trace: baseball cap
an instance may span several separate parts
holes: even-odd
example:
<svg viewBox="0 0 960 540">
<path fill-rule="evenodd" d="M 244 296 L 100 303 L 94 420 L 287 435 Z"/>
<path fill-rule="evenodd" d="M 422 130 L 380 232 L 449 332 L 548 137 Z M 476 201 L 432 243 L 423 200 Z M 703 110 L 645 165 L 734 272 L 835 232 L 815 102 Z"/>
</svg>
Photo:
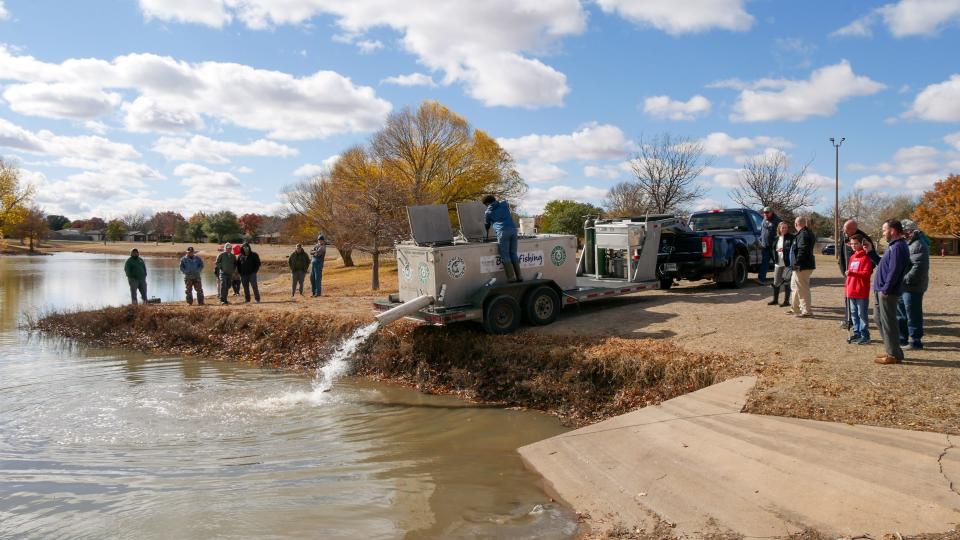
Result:
<svg viewBox="0 0 960 540">
<path fill-rule="evenodd" d="M 912 220 L 906 219 L 901 220 L 901 225 L 904 231 L 914 231 L 918 229 L 917 224 Z"/>
<path fill-rule="evenodd" d="M 769 206 L 765 206 L 762 210 L 763 213 L 771 212 L 773 211 L 771 207 Z"/>
</svg>

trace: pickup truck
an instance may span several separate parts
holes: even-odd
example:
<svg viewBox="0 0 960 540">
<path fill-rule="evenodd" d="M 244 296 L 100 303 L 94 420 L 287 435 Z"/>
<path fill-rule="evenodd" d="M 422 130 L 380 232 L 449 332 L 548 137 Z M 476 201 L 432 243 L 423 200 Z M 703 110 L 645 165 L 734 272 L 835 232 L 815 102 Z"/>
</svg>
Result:
<svg viewBox="0 0 960 540">
<path fill-rule="evenodd" d="M 677 279 L 694 280 L 713 279 L 717 284 L 740 288 L 746 281 L 748 272 L 757 272 L 761 261 L 760 236 L 762 216 L 755 211 L 744 208 L 705 211 L 693 213 L 688 220 L 686 229 L 665 230 L 659 245 L 657 275 L 662 289 L 669 289 Z"/>
</svg>

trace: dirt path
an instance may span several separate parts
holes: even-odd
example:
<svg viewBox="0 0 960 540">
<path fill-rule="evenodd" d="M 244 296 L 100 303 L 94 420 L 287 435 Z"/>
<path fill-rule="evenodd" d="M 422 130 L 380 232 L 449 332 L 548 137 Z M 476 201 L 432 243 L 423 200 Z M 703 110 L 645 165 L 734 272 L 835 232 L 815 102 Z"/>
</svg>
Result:
<svg viewBox="0 0 960 540">
<path fill-rule="evenodd" d="M 867 346 L 846 344 L 847 332 L 838 326 L 844 315 L 842 278 L 838 274 L 833 258 L 821 257 L 813 277 L 813 318 L 802 319 L 787 315 L 784 308 L 766 305 L 771 298 L 770 287 L 753 284 L 739 290 L 719 289 L 709 284 L 687 284 L 668 291 L 658 291 L 583 306 L 578 313 L 566 314 L 553 325 L 532 331 L 556 334 L 613 335 L 638 338 L 668 338 L 689 349 L 734 354 L 763 376 L 745 409 L 750 412 L 960 433 L 960 282 L 960 258 L 932 258 L 930 287 L 924 299 L 926 337 L 924 351 L 905 351 L 907 360 L 900 366 L 881 366 L 873 363 L 874 356 L 883 352 L 878 333 L 873 327 L 874 344 Z"/>
</svg>

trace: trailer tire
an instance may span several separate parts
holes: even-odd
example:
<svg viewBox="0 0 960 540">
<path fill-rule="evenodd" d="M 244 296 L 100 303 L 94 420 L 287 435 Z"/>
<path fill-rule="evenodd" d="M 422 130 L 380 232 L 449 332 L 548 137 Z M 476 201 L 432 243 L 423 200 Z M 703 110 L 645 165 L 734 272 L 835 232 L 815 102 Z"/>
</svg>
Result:
<svg viewBox="0 0 960 540">
<path fill-rule="evenodd" d="M 661 277 L 659 280 L 660 289 L 665 290 L 670 290 L 674 283 L 673 277 Z"/>
<path fill-rule="evenodd" d="M 529 293 L 526 297 L 524 303 L 524 319 L 529 324 L 537 326 L 548 325 L 555 321 L 560 311 L 560 297 L 554 289 L 548 286 L 540 286 Z"/>
<path fill-rule="evenodd" d="M 488 333 L 495 334 L 509 334 L 519 328 L 521 320 L 521 312 L 519 302 L 513 297 L 506 295 L 499 295 L 488 301 L 485 306 L 483 316 L 483 326 Z"/>
</svg>

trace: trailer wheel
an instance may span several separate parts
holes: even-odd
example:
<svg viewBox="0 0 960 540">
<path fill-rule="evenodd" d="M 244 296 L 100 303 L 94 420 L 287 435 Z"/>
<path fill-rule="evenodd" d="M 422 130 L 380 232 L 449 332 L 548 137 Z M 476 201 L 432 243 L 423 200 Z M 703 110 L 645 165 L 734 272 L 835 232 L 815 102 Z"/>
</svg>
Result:
<svg viewBox="0 0 960 540">
<path fill-rule="evenodd" d="M 665 290 L 669 290 L 673 286 L 674 282 L 673 277 L 662 277 L 659 279 L 660 289 Z"/>
<path fill-rule="evenodd" d="M 560 300 L 559 296 L 554 289 L 548 286 L 540 286 L 527 295 L 524 307 L 524 314 L 526 322 L 532 325 L 548 325 L 555 321 L 558 315 L 560 308 Z"/>
<path fill-rule="evenodd" d="M 508 334 L 513 332 L 520 326 L 521 318 L 520 306 L 516 299 L 507 295 L 499 295 L 490 300 L 487 304 L 484 310 L 483 325 L 486 331 L 492 334 Z"/>
</svg>

